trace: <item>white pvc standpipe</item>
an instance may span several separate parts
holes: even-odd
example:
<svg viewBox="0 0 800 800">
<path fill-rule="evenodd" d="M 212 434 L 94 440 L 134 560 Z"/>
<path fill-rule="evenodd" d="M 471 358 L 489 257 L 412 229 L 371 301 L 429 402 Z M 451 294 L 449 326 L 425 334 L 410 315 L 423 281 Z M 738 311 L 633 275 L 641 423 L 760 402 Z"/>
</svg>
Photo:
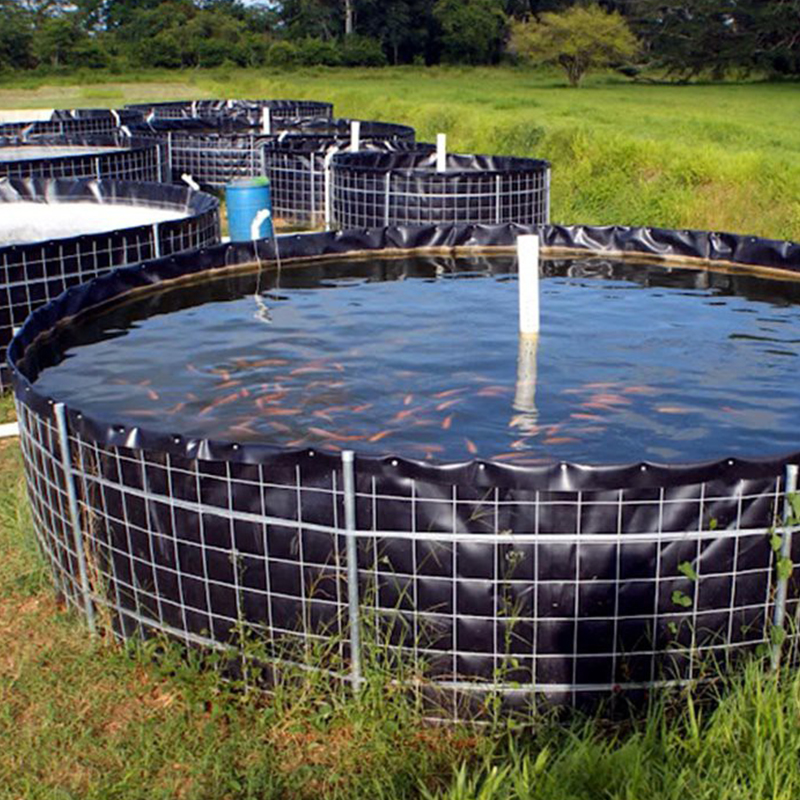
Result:
<svg viewBox="0 0 800 800">
<path fill-rule="evenodd" d="M 264 222 L 271 217 L 271 213 L 270 209 L 266 208 L 257 212 L 252 221 L 250 230 L 251 236 L 251 240 L 256 240 L 261 238 L 261 228 Z"/>
<path fill-rule="evenodd" d="M 270 135 L 272 133 L 271 128 L 271 111 L 269 107 L 265 107 L 262 109 L 261 122 L 262 133 L 266 135 Z"/>
<path fill-rule="evenodd" d="M 535 235 L 522 235 L 517 238 L 519 301 L 519 327 L 521 335 L 534 335 L 539 333 L 540 327 L 539 276 L 539 237 Z"/>
<path fill-rule="evenodd" d="M 354 119 L 351 123 L 351 135 L 350 150 L 354 152 L 360 150 L 360 140 L 361 122 Z"/>
<path fill-rule="evenodd" d="M 438 133 L 437 138 L 436 165 L 437 172 L 446 172 L 447 137 L 445 133 Z"/>
</svg>

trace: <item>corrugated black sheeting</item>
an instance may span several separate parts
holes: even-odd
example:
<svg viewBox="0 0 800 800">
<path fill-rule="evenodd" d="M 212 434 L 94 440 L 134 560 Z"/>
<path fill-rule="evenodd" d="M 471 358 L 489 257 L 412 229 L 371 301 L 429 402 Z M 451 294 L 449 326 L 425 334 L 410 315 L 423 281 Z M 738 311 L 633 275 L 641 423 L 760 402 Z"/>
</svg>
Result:
<svg viewBox="0 0 800 800">
<path fill-rule="evenodd" d="M 800 460 L 797 446 L 788 440 L 786 456 L 681 464 L 586 465 L 558 463 L 525 469 L 483 461 L 435 464 L 390 457 L 356 457 L 357 527 L 388 533 L 359 543 L 359 588 L 363 602 L 377 608 L 377 625 L 397 647 L 424 648 L 430 676 L 436 680 L 484 681 L 504 686 L 510 707 L 526 706 L 532 697 L 520 684 L 535 683 L 552 701 L 584 704 L 624 686 L 630 689 L 663 678 L 687 678 L 698 674 L 687 650 L 719 662 L 768 641 L 775 577 L 769 534 L 754 529 L 770 527 L 780 506 L 779 480 L 785 464 Z M 87 442 L 114 449 L 98 453 L 92 470 L 107 481 L 98 518 L 113 518 L 101 535 L 107 537 L 105 571 L 116 575 L 111 590 L 119 600 L 118 631 L 131 636 L 141 621 L 229 640 L 239 614 L 252 624 L 271 624 L 288 632 L 346 633 L 346 617 L 334 601 L 345 577 L 332 566 L 343 559 L 342 536 L 270 524 L 266 572 L 262 525 L 194 511 L 191 503 L 334 527 L 344 519 L 341 499 L 331 502 L 330 489 L 342 486 L 341 460 L 333 455 L 166 435 L 141 427 L 119 427 L 112 418 L 90 417 L 68 408 L 69 426 Z M 506 225 L 380 229 L 280 237 L 281 260 L 393 249 L 511 246 L 519 233 L 539 233 L 545 246 L 605 254 L 673 255 L 799 271 L 800 245 L 721 233 L 620 227 Z M 181 276 L 274 257 L 274 241 L 232 244 L 120 270 L 71 290 L 33 314 L 8 349 L 18 400 L 34 414 L 52 420 L 52 401 L 35 389 L 36 358 L 25 359 L 26 349 L 57 322 L 138 289 Z M 454 532 L 471 534 L 550 533 L 548 541 L 505 544 L 446 540 Z M 661 538 L 664 534 L 713 528 L 721 534 L 703 541 Z M 187 501 L 182 507 L 135 496 L 137 490 Z M 390 535 L 392 530 L 426 532 L 416 543 Z M 797 610 L 798 584 L 794 577 L 789 588 L 789 614 Z M 680 567 L 688 561 L 701 577 L 695 581 Z M 689 611 L 675 602 L 676 591 L 691 600 Z M 227 549 L 246 562 L 240 576 Z M 791 558 L 800 562 L 800 537 L 795 537 Z M 66 547 L 64 568 L 76 573 Z M 153 603 L 153 590 L 162 592 L 164 603 Z M 258 490 L 264 468 L 270 485 Z M 100 502 L 90 492 L 82 500 L 88 504 Z M 202 541 L 222 548 L 204 552 Z M 592 538 L 605 532 L 622 538 Z"/>
</svg>

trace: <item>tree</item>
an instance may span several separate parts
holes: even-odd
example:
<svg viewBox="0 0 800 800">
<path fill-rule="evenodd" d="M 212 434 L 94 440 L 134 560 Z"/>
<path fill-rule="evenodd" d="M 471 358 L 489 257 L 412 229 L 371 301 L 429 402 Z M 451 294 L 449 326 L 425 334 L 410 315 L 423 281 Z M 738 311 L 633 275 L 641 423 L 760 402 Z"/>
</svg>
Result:
<svg viewBox="0 0 800 800">
<path fill-rule="evenodd" d="M 638 51 L 638 43 L 625 20 L 618 12 L 605 12 L 598 4 L 586 5 L 576 5 L 560 13 L 548 12 L 541 15 L 540 22 L 532 19 L 513 23 L 510 46 L 512 52 L 534 63 L 556 63 L 564 69 L 571 86 L 577 87 L 586 73 L 591 69 L 608 67 L 630 59 Z"/>
<path fill-rule="evenodd" d="M 497 61 L 501 52 L 506 29 L 506 19 L 501 0 L 437 0 L 433 13 L 442 30 L 442 39 L 443 53 L 446 60 L 451 62 L 476 64 Z"/>
</svg>

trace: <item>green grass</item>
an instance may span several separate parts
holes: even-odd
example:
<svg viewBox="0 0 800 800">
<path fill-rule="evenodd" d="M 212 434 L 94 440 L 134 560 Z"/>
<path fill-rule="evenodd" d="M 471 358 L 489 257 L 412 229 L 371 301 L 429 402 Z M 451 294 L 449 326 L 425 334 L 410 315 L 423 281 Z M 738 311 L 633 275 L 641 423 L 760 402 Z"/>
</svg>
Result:
<svg viewBox="0 0 800 800">
<path fill-rule="evenodd" d="M 403 122 L 413 125 L 422 140 L 431 140 L 438 131 L 447 132 L 452 150 L 545 157 L 553 162 L 553 220 L 566 223 L 629 224 L 717 229 L 800 240 L 800 94 L 796 83 L 733 83 L 681 86 L 634 84 L 613 76 L 596 76 L 578 90 L 566 87 L 560 74 L 508 68 L 402 68 L 375 70 L 309 69 L 286 72 L 231 70 L 147 73 L 119 76 L 82 73 L 79 78 L 19 77 L 0 85 L 0 107 L 97 105 L 106 106 L 139 100 L 202 97 L 303 97 L 334 101 L 337 115 Z"/>
<path fill-rule="evenodd" d="M 377 672 L 359 700 L 313 677 L 286 681 L 271 698 L 241 691 L 167 647 L 154 662 L 152 649 L 123 649 L 102 638 L 92 640 L 81 623 L 54 598 L 32 534 L 16 444 L 6 440 L 0 446 L 0 798 L 391 798 L 636 800 L 726 798 L 788 800 L 800 797 L 800 679 L 795 671 L 773 676 L 756 662 L 719 688 L 716 703 L 700 706 L 685 695 L 655 706 L 645 718 L 612 723 L 591 719 L 561 724 L 545 719 L 528 731 L 447 729 L 422 725 L 418 710 Z M 242 96 L 311 97 L 335 102 L 337 114 L 407 122 L 425 139 L 444 129 L 456 150 L 545 156 L 553 160 L 553 219 L 566 222 L 645 224 L 725 229 L 800 239 L 800 97 L 796 85 L 751 83 L 681 87 L 634 85 L 599 76 L 577 91 L 564 88 L 559 76 L 513 70 L 400 68 L 375 71 L 311 70 L 273 74 L 239 71 L 43 79 L 29 76 L 0 85 L 0 107 L 110 105 L 149 99 Z M 8 399 L 0 402 L 2 422 L 12 414 Z"/>
</svg>

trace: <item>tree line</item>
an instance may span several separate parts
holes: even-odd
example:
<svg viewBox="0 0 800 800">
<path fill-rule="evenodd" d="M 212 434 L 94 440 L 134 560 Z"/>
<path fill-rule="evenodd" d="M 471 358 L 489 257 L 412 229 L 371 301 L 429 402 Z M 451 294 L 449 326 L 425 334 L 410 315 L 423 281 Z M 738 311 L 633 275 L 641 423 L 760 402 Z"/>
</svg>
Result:
<svg viewBox="0 0 800 800">
<path fill-rule="evenodd" d="M 620 23 L 606 28 L 623 26 L 633 45 L 617 50 L 605 60 L 629 76 L 657 72 L 680 81 L 703 75 L 716 78 L 757 72 L 775 75 L 800 75 L 800 0 L 690 0 L 668 3 L 658 0 L 600 0 L 594 4 L 572 0 L 267 0 L 245 3 L 240 0 L 0 0 L 0 70 L 100 68 L 121 70 L 140 67 L 181 68 L 214 67 L 228 64 L 246 67 L 310 65 L 338 66 L 447 63 L 488 64 L 524 59 L 562 63 L 559 52 L 531 44 L 547 26 L 579 42 L 599 35 L 598 30 L 571 30 L 585 8 L 608 15 Z M 514 44 L 527 41 L 526 48 Z"/>
</svg>

